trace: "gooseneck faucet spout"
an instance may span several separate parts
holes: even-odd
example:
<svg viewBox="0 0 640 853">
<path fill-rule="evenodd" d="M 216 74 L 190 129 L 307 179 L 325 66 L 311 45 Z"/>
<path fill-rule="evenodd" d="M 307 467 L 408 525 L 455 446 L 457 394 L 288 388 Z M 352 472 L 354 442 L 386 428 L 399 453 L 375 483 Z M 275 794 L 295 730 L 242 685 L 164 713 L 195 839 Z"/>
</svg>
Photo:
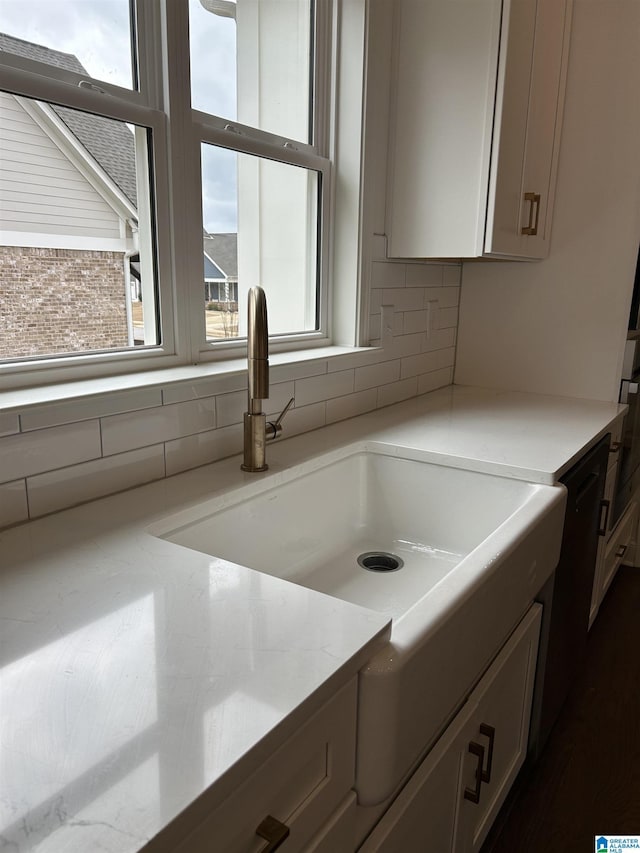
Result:
<svg viewBox="0 0 640 853">
<path fill-rule="evenodd" d="M 242 470 L 249 472 L 261 472 L 267 470 L 265 447 L 267 440 L 276 438 L 282 431 L 282 420 L 295 399 L 291 398 L 275 423 L 267 423 L 265 414 L 262 410 L 262 400 L 269 398 L 268 326 L 266 297 L 263 288 L 255 286 L 249 290 L 248 301 L 248 338 L 247 342 L 248 370 L 248 409 L 244 416 L 244 453 Z"/>
<path fill-rule="evenodd" d="M 261 410 L 261 401 L 269 397 L 268 327 L 266 295 L 261 287 L 254 287 L 249 290 L 248 303 L 248 390 L 249 414 L 259 414 Z"/>
</svg>

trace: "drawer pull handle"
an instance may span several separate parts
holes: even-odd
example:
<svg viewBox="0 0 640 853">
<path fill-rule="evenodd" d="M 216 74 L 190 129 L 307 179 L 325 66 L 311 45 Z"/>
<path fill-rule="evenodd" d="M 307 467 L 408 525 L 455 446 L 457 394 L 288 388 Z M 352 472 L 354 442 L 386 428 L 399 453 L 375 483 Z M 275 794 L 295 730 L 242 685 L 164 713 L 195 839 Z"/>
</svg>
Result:
<svg viewBox="0 0 640 853">
<path fill-rule="evenodd" d="M 524 193 L 524 200 L 530 202 L 528 226 L 522 227 L 521 232 L 524 235 L 537 235 L 538 229 L 541 195 L 536 193 Z M 534 221 L 534 209 L 535 211 L 535 224 Z"/>
<path fill-rule="evenodd" d="M 488 737 L 489 741 L 487 760 L 487 769 L 482 771 L 482 782 L 489 783 L 491 779 L 494 746 L 495 734 L 495 728 L 486 724 L 482 723 L 479 730 L 482 735 Z"/>
<path fill-rule="evenodd" d="M 260 851 L 260 853 L 271 853 L 279 848 L 289 835 L 290 831 L 289 827 L 269 814 L 261 823 L 256 830 L 256 834 L 268 842 Z"/>
<path fill-rule="evenodd" d="M 469 752 L 477 756 L 478 759 L 476 771 L 476 784 L 475 789 L 466 787 L 464 793 L 464 798 L 476 804 L 480 802 L 480 791 L 483 778 L 484 757 L 485 753 L 484 747 L 476 742 L 470 741 L 468 748 Z"/>
<path fill-rule="evenodd" d="M 616 441 L 611 444 L 609 451 L 609 453 L 613 454 L 619 452 L 620 449 L 622 445 L 622 443 L 618 441 Z"/>
<path fill-rule="evenodd" d="M 608 521 L 610 505 L 610 501 L 606 499 L 602 499 L 600 503 L 600 523 L 598 531 L 598 536 L 603 536 L 606 534 L 607 530 Z M 604 521 L 603 518 L 603 509 L 604 511 Z"/>
<path fill-rule="evenodd" d="M 616 552 L 615 555 L 616 558 L 622 558 L 624 555 L 626 551 L 628 546 L 626 545 L 621 545 Z"/>
</svg>

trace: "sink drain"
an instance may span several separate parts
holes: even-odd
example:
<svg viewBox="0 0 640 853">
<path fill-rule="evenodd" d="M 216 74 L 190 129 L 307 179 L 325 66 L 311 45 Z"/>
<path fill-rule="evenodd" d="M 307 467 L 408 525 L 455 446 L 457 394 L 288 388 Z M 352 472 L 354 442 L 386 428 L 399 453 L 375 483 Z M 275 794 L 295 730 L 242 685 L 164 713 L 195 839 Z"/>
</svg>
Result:
<svg viewBox="0 0 640 853">
<path fill-rule="evenodd" d="M 357 559 L 358 564 L 363 568 L 370 571 L 381 572 L 388 572 L 395 571 L 403 567 L 404 561 L 393 553 L 372 551 L 361 554 Z"/>
</svg>

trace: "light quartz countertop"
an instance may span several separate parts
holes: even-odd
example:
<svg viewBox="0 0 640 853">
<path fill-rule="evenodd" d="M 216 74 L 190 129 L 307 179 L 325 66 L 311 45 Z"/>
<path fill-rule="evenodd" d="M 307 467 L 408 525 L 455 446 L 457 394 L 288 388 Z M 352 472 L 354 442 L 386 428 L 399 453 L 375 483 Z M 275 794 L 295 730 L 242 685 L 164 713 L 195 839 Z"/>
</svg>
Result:
<svg viewBox="0 0 640 853">
<path fill-rule="evenodd" d="M 0 850 L 51 853 L 129 853 L 140 850 L 159 834 L 190 815 L 203 814 L 222 800 L 387 642 L 391 626 L 386 616 L 157 538 L 152 532 L 166 517 L 267 477 L 274 483 L 293 465 L 313 466 L 318 456 L 362 441 L 401 446 L 427 461 L 553 485 L 626 409 L 616 404 L 452 386 L 422 397 L 268 446 L 268 473 L 243 474 L 236 457 L 0 532 Z"/>
</svg>

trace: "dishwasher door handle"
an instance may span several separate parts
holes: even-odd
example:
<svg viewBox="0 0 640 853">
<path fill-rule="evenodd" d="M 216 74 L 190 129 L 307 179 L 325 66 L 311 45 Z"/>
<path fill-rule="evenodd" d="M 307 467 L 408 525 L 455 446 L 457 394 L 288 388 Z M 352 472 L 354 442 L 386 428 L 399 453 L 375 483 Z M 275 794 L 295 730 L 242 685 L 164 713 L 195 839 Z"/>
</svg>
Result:
<svg viewBox="0 0 640 853">
<path fill-rule="evenodd" d="M 609 499 L 604 499 L 600 501 L 600 512 L 599 516 L 600 520 L 598 532 L 598 536 L 605 536 L 607 529 L 609 517 L 610 503 Z M 603 517 L 603 510 L 604 512 L 604 520 Z"/>
</svg>

